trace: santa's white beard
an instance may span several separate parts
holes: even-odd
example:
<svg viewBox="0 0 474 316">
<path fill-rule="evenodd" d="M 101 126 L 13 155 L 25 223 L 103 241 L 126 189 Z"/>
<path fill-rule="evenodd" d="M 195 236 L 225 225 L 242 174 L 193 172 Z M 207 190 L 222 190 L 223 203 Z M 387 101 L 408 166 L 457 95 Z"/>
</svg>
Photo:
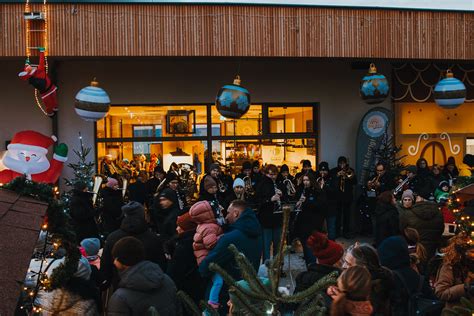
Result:
<svg viewBox="0 0 474 316">
<path fill-rule="evenodd" d="M 3 160 L 3 164 L 9 169 L 19 173 L 29 175 L 41 173 L 48 170 L 50 166 L 49 161 L 44 157 L 37 161 L 29 160 L 31 161 L 22 161 L 14 158 L 7 152 Z"/>
</svg>

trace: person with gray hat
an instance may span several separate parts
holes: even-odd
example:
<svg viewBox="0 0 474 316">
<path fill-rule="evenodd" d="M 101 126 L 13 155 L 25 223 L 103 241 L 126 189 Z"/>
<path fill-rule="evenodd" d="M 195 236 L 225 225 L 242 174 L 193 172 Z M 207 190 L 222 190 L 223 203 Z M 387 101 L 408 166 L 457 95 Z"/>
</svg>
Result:
<svg viewBox="0 0 474 316">
<path fill-rule="evenodd" d="M 154 262 L 161 266 L 164 270 L 166 267 L 166 261 L 162 241 L 159 237 L 148 228 L 148 224 L 145 219 L 145 210 L 142 204 L 132 201 L 122 207 L 122 211 L 124 215 L 120 228 L 109 235 L 106 240 L 101 259 L 101 269 L 103 273 L 105 281 L 104 287 L 108 287 L 111 282 L 115 284 L 118 279 L 115 269 L 113 265 L 113 260 L 111 252 L 113 247 L 117 241 L 126 236 L 133 236 L 142 241 L 145 248 L 145 255 L 147 260 Z"/>
</svg>

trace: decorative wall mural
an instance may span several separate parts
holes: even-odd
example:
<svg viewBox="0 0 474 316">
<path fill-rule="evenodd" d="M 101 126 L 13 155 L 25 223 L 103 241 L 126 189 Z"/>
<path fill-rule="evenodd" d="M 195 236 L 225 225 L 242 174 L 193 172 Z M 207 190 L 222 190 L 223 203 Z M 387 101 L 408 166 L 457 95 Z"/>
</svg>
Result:
<svg viewBox="0 0 474 316">
<path fill-rule="evenodd" d="M 422 139 L 426 141 L 427 140 L 429 139 L 429 135 L 427 133 L 424 133 L 420 134 L 417 141 L 417 145 L 416 146 L 412 145 L 411 144 L 408 148 L 408 153 L 412 156 L 414 156 L 418 154 L 420 148 L 420 144 Z"/>
<path fill-rule="evenodd" d="M 459 154 L 461 150 L 461 148 L 458 144 L 452 145 L 451 139 L 448 133 L 446 132 L 444 132 L 440 134 L 440 139 L 444 140 L 448 140 L 449 146 L 449 148 L 452 154 L 455 155 Z"/>
</svg>

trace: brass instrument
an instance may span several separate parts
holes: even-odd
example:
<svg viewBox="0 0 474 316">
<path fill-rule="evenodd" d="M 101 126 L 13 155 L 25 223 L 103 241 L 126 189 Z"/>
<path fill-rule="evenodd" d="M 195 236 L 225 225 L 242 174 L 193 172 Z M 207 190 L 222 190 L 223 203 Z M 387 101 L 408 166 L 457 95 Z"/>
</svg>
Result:
<svg viewBox="0 0 474 316">
<path fill-rule="evenodd" d="M 351 179 L 354 175 L 353 171 L 351 170 L 349 166 L 344 167 L 346 168 L 340 170 L 338 174 L 340 174 L 340 178 L 339 187 L 340 191 L 343 192 L 345 191 L 345 183 L 346 179 Z"/>
<path fill-rule="evenodd" d="M 245 176 L 243 179 L 245 185 L 244 188 L 244 192 L 249 196 L 253 196 L 255 195 L 255 191 L 252 184 L 251 177 L 249 176 Z"/>
<path fill-rule="evenodd" d="M 275 213 L 281 212 L 282 208 L 282 203 L 280 198 L 275 204 L 274 213 L 277 212 Z M 274 182 L 274 186 L 275 194 L 278 194 L 280 197 L 281 199 L 282 194 L 281 190 L 278 189 L 277 184 L 278 183 Z"/>
<path fill-rule="evenodd" d="M 316 178 L 318 179 L 316 180 L 320 187 L 320 189 L 323 189 L 325 184 L 325 181 L 323 177 L 318 177 L 320 178 Z"/>
<path fill-rule="evenodd" d="M 395 189 L 394 188 L 393 194 L 396 195 L 402 191 L 404 186 L 412 179 L 410 178 L 412 177 L 408 176 L 401 182 L 400 183 Z"/>
<path fill-rule="evenodd" d="M 166 182 L 166 176 L 159 184 L 155 192 L 155 195 L 159 194 L 160 192 L 163 188 Z"/>
<path fill-rule="evenodd" d="M 302 210 L 302 204 L 304 203 L 305 197 L 304 192 L 305 194 L 305 189 L 303 189 L 302 193 L 297 203 L 296 204 L 295 209 L 296 207 L 295 211 L 297 212 L 301 212 Z"/>
<path fill-rule="evenodd" d="M 368 187 L 371 191 L 375 191 L 375 190 L 377 186 L 377 184 L 380 185 L 380 183 L 379 181 L 381 176 L 380 174 L 378 175 L 368 182 Z"/>
<path fill-rule="evenodd" d="M 296 191 L 296 189 L 294 185 L 290 179 L 286 178 L 283 180 L 283 184 L 285 184 L 287 190 L 287 194 L 288 196 L 292 196 L 295 195 Z"/>
<path fill-rule="evenodd" d="M 219 192 L 224 193 L 227 189 L 223 182 L 218 178 L 217 181 Z"/>
</svg>

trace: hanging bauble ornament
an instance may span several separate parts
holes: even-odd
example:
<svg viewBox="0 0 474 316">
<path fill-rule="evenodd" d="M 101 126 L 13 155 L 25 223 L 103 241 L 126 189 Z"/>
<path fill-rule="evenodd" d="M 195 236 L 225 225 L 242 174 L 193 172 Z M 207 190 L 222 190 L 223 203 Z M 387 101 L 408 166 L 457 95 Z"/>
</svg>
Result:
<svg viewBox="0 0 474 316">
<path fill-rule="evenodd" d="M 99 83 L 94 79 L 89 86 L 84 88 L 77 93 L 75 99 L 75 110 L 78 115 L 83 119 L 87 121 L 97 121 L 105 117 L 108 113 L 110 106 L 110 99 L 107 93 L 103 89 L 99 87 Z"/>
<path fill-rule="evenodd" d="M 376 104 L 380 103 L 384 101 L 388 95 L 389 91 L 389 85 L 387 80 L 385 76 L 381 74 L 377 73 L 377 69 L 373 63 L 371 63 L 368 74 L 364 76 L 361 82 L 360 91 L 360 96 L 366 103 L 371 104 Z"/>
<path fill-rule="evenodd" d="M 452 109 L 457 107 L 463 104 L 465 100 L 466 96 L 466 88 L 463 82 L 454 77 L 452 72 L 448 69 L 446 72 L 446 77 L 438 82 L 434 90 L 434 98 L 436 103 L 441 107 L 447 109 Z"/>
<path fill-rule="evenodd" d="M 230 119 L 237 119 L 241 117 L 248 112 L 250 105 L 250 95 L 248 90 L 240 86 L 241 81 L 239 76 L 237 76 L 232 84 L 223 86 L 219 91 L 216 98 L 216 107 L 219 113 L 223 116 Z"/>
</svg>

